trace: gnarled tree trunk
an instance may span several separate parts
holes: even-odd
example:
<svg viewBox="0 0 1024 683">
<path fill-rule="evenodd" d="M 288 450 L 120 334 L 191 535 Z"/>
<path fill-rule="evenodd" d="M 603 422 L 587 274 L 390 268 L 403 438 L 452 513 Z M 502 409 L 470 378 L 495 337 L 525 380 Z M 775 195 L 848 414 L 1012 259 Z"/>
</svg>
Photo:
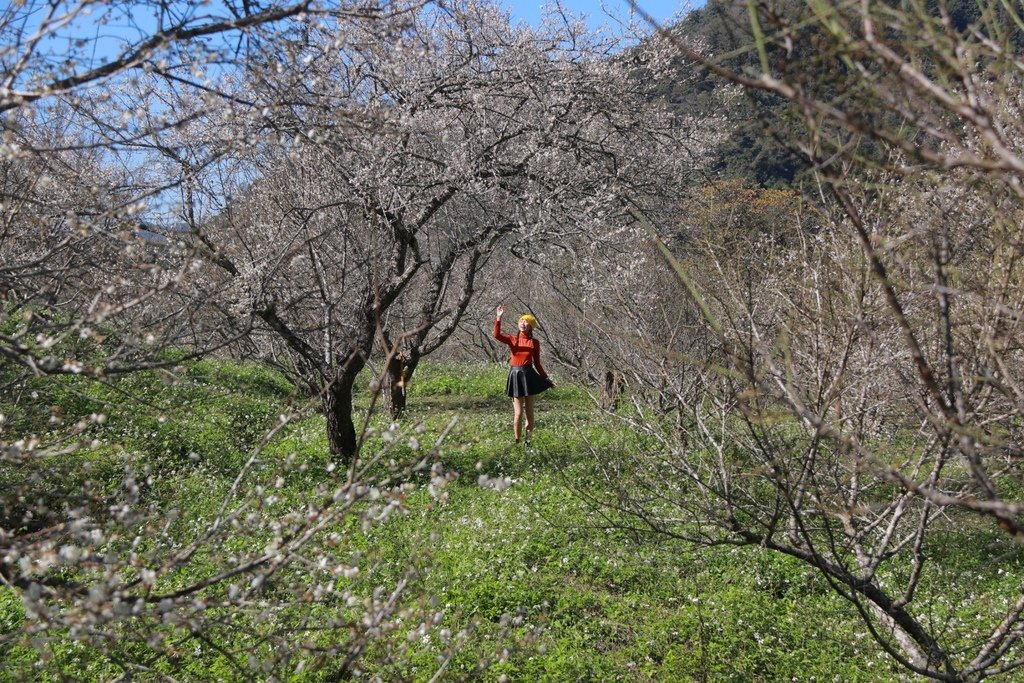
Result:
<svg viewBox="0 0 1024 683">
<path fill-rule="evenodd" d="M 618 404 L 619 396 L 622 391 L 622 379 L 621 374 L 610 369 L 606 369 L 603 376 L 600 399 L 600 407 L 604 410 L 614 411 Z"/>
<path fill-rule="evenodd" d="M 325 389 L 323 399 L 324 408 L 327 424 L 327 431 L 331 456 L 336 462 L 346 465 L 350 464 L 356 454 L 358 445 L 353 416 L 353 391 L 355 380 L 365 364 L 365 357 L 359 350 L 352 352 L 345 363 L 337 369 L 336 374 Z"/>
<path fill-rule="evenodd" d="M 409 384 L 421 357 L 418 350 L 414 348 L 408 354 L 402 353 L 397 353 L 387 362 L 383 397 L 390 416 L 394 419 L 399 418 L 404 412 L 407 402 L 407 393 Z"/>
</svg>

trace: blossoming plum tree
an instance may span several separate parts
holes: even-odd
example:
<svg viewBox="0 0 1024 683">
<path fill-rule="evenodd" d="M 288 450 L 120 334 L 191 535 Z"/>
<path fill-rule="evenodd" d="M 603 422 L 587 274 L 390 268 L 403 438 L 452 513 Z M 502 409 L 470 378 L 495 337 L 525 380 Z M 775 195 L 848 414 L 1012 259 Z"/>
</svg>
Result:
<svg viewBox="0 0 1024 683">
<path fill-rule="evenodd" d="M 801 560 L 847 600 L 879 647 L 903 669 L 938 681 L 975 681 L 1019 669 L 1024 662 L 1024 594 L 1010 567 L 1022 538 L 1020 490 L 1020 239 L 1024 171 L 1019 90 L 1022 31 L 1019 8 L 1008 3 L 981 3 L 976 6 L 918 3 L 790 6 L 749 3 L 748 50 L 752 68 L 728 69 L 671 35 L 679 50 L 733 84 L 770 93 L 789 107 L 774 116 L 775 132 L 811 164 L 804 201 L 790 217 L 789 241 L 767 237 L 738 251 L 701 239 L 663 251 L 703 325 L 687 332 L 692 345 L 707 350 L 698 358 L 668 355 L 660 370 L 647 372 L 647 385 L 665 388 L 680 417 L 667 425 L 643 418 L 636 424 L 663 439 L 664 449 L 611 464 L 623 490 L 610 504 L 624 513 L 623 524 L 710 544 L 759 547 Z M 962 579 L 963 566 L 983 566 L 986 591 L 980 589 L 981 572 Z M 651 233 L 668 233 L 662 221 L 648 221 Z"/>
</svg>

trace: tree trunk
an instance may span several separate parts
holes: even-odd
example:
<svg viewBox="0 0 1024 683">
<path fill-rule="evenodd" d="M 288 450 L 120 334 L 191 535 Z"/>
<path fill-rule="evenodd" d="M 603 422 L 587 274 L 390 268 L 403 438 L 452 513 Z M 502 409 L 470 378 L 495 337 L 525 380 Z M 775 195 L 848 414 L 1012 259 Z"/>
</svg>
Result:
<svg viewBox="0 0 1024 683">
<path fill-rule="evenodd" d="M 414 349 L 408 356 L 402 353 L 395 354 L 390 360 L 387 365 L 384 391 L 383 396 L 385 404 L 392 419 L 397 419 L 402 415 L 406 407 L 408 385 L 420 359 L 419 355 Z"/>
<path fill-rule="evenodd" d="M 604 374 L 600 399 L 600 407 L 604 410 L 615 410 L 618 404 L 618 399 L 622 390 L 620 374 L 612 370 L 606 370 Z"/>
<path fill-rule="evenodd" d="M 347 465 L 351 463 L 357 451 L 357 441 L 353 417 L 353 390 L 355 379 L 365 364 L 361 354 L 355 353 L 337 371 L 334 378 L 324 392 L 324 410 L 326 418 L 330 452 L 333 459 L 340 464 Z"/>
</svg>

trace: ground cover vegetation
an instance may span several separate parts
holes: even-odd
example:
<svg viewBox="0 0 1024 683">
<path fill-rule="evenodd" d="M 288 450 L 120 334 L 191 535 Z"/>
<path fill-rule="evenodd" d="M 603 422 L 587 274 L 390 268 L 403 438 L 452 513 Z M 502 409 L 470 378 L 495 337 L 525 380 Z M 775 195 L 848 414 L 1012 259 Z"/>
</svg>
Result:
<svg viewBox="0 0 1024 683">
<path fill-rule="evenodd" d="M 248 519 L 247 534 L 208 532 L 246 460 L 281 414 L 296 409 L 296 391 L 280 374 L 255 365 L 205 361 L 180 366 L 174 379 L 147 373 L 118 381 L 117 390 L 77 379 L 44 397 L 55 410 L 13 419 L 40 433 L 68 431 L 97 411 L 119 417 L 89 427 L 92 446 L 61 458 L 66 489 L 57 492 L 29 465 L 3 467 L 3 486 L 27 499 L 49 494 L 55 516 L 76 505 L 114 504 L 124 499 L 124 471 L 146 473 L 136 494 L 153 519 L 137 515 L 132 525 L 160 524 L 161 534 L 146 535 L 132 550 L 149 567 L 168 562 L 149 585 L 136 581 L 132 564 L 119 567 L 122 587 L 147 603 L 138 608 L 125 595 L 102 621 L 85 630 L 32 613 L 5 588 L 2 613 L 4 680 L 106 679 L 126 676 L 237 680 L 252 676 L 324 681 L 338 674 L 323 658 L 351 638 L 352 619 L 381 588 L 388 594 L 405 579 L 413 586 L 384 630 L 392 630 L 351 661 L 352 673 L 393 680 L 429 680 L 443 663 L 449 678 L 680 680 L 726 678 L 775 680 L 799 672 L 798 679 L 881 680 L 897 677 L 892 665 L 866 642 L 864 629 L 814 573 L 799 563 L 733 547 L 699 553 L 692 546 L 607 528 L 593 499 L 613 490 L 602 469 L 651 447 L 623 418 L 594 410 L 594 397 L 571 384 L 545 397 L 540 428 L 531 449 L 511 444 L 502 385 L 505 368 L 492 364 L 426 367 L 411 390 L 416 400 L 398 431 L 383 413 L 374 418 L 362 457 L 377 463 L 362 478 L 383 493 L 361 503 L 371 508 L 396 484 L 404 496 L 389 516 L 379 504 L 373 523 L 343 515 L 257 585 L 204 586 L 185 603 L 167 604 L 150 598 L 192 586 L 261 554 L 281 530 L 270 521 L 309 515 L 311 493 L 343 476 L 333 473 L 320 414 L 309 408 L 266 443 L 238 488 L 265 490 L 249 509 L 266 519 L 266 527 Z M 86 581 L 91 572 L 113 569 L 103 555 L 122 552 L 123 539 L 111 536 L 79 556 L 67 545 L 56 550 L 48 589 Z M 970 571 L 977 598 L 995 599 L 1005 577 L 964 547 L 943 563 L 950 572 Z M 333 574 L 332 590 L 317 596 L 316 568 L 310 561 L 321 553 L 355 557 L 351 576 Z M 424 456 L 451 474 L 443 492 L 431 491 L 431 470 L 402 471 Z M 278 652 L 288 632 L 302 632 L 299 648 Z M 368 405 L 371 394 L 365 385 L 357 390 L 357 404 Z M 447 431 L 444 447 L 433 445 Z M 187 558 L 179 549 L 197 547 Z"/>
<path fill-rule="evenodd" d="M 107 2 L 11 3 L 0 12 L 0 298 L 0 640 L 7 677 L 102 679 L 663 679 L 1014 680 L 1024 665 L 1024 590 L 1021 577 L 1021 238 L 1024 161 L 1019 95 L 1024 10 L 1015 2 L 713 2 L 672 28 L 625 22 L 616 33 L 596 32 L 556 7 L 539 28 L 513 25 L 502 8 L 486 0 L 366 2 Z M 542 428 L 528 451 L 509 445 L 499 346 L 488 336 L 497 302 L 538 316 L 546 361 L 561 385 L 543 401 Z"/>
</svg>

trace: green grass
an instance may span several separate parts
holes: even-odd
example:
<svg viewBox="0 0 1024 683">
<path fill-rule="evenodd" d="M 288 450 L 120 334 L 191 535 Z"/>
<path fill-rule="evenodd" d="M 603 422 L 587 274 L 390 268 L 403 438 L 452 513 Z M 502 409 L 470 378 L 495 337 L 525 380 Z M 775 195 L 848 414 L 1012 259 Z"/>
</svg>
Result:
<svg viewBox="0 0 1024 683">
<path fill-rule="evenodd" d="M 411 563 L 419 568 L 408 603 L 411 611 L 441 615 L 425 635 L 407 637 L 416 624 L 407 623 L 369 646 L 360 664 L 362 675 L 387 680 L 428 680 L 461 631 L 467 634 L 445 670 L 451 680 L 593 681 L 881 681 L 902 679 L 866 635 L 852 608 L 831 592 L 819 576 L 798 561 L 756 548 L 699 548 L 604 526 L 608 520 L 580 493 L 603 493 L 595 465 L 655 445 L 596 408 L 584 387 L 558 387 L 537 400 L 537 432 L 530 448 L 512 443 L 510 402 L 503 394 L 505 368 L 493 365 L 448 367 L 428 364 L 420 367 L 410 387 L 408 411 L 394 433 L 386 416 L 375 414 L 363 458 L 384 454 L 370 476 L 413 484 L 403 494 L 405 506 L 385 522 L 363 528 L 357 514 L 341 518 L 310 543 L 342 558 L 359 555 L 366 570 L 357 577 L 336 579 L 335 589 L 364 597 L 376 586 L 394 586 Z M 63 491 L 76 491 L 90 480 L 93 502 L 119 499 L 125 467 L 141 473 L 137 504 L 149 512 L 131 528 L 148 530 L 140 544 L 110 539 L 108 552 L 134 553 L 150 562 L 166 558 L 204 535 L 255 446 L 280 415 L 303 407 L 284 378 L 260 366 L 203 361 L 174 372 L 131 376 L 110 386 L 64 379 L 42 390 L 48 407 L 27 406 L 20 419 L 41 429 L 40 416 L 55 406 L 64 420 L 47 428 L 55 441 L 67 437 L 78 418 L 101 412 L 108 418 L 85 429 L 94 445 L 63 457 L 60 469 L 2 466 L 0 482 L 30 490 L 46 472 L 62 471 Z M 0 587 L 0 680 L 60 680 L 62 671 L 84 681 L 118 676 L 118 660 L 144 661 L 154 671 L 185 679 L 246 680 L 224 653 L 192 636 L 188 623 L 127 621 L 109 624 L 111 639 L 68 636 L 58 628 L 21 636 L 27 618 L 16 593 Z M 260 552 L 280 531 L 279 521 L 291 512 L 300 516 L 344 475 L 331 469 L 323 418 L 313 410 L 301 410 L 298 419 L 281 430 L 239 482 L 240 498 L 255 501 L 253 521 L 159 578 L 158 590 L 169 590 L 221 572 L 237 557 Z M 202 613 L 215 644 L 224 650 L 274 657 L 273 632 L 355 615 L 341 597 L 288 602 L 286 607 L 208 608 Z M 981 538 L 969 553 L 952 551 L 961 538 L 951 529 L 949 572 L 970 570 L 995 594 L 1014 580 L 985 566 L 984 552 L 1016 552 L 1003 538 Z M 429 493 L 430 475 L 406 466 L 428 456 L 442 431 L 454 423 L 436 458 L 454 477 L 440 498 Z M 297 596 L 318 572 L 298 562 L 263 589 L 268 606 L 276 596 Z M 281 668 L 294 680 L 321 680 L 334 671 L 332 658 L 296 655 Z M 311 648 L 328 647 L 339 633 L 311 631 L 299 640 Z M 176 647 L 149 653 L 147 644 L 155 634 L 169 637 Z M 948 619 L 963 619 L 959 605 L 950 602 Z M 941 592 L 944 575 L 928 579 Z M 214 599 L 221 595 L 211 588 L 199 597 Z M 48 654 L 37 666 L 36 647 Z M 369 402 L 365 382 L 358 401 Z"/>
</svg>

